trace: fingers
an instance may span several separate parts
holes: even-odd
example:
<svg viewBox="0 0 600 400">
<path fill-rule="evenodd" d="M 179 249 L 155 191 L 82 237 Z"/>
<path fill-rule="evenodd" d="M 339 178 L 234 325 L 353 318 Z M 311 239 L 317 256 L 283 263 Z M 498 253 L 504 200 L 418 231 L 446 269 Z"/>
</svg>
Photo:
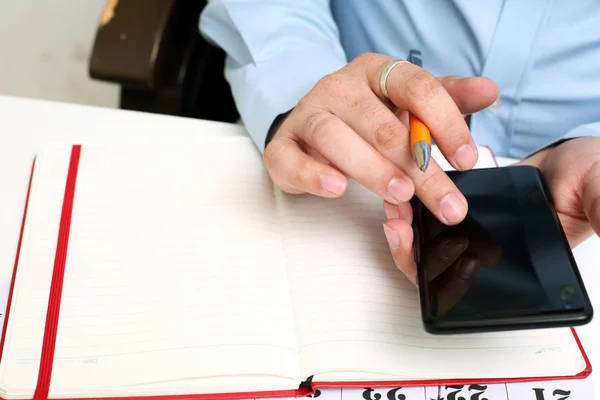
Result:
<svg viewBox="0 0 600 400">
<path fill-rule="evenodd" d="M 423 241 L 428 242 L 433 241 L 437 235 L 446 231 L 448 227 L 447 225 L 440 221 L 438 217 L 429 211 L 421 209 L 423 210 L 420 214 L 420 224 L 422 227 Z"/>
<path fill-rule="evenodd" d="M 417 209 L 417 218 L 421 218 L 419 224 L 422 228 L 425 242 L 422 252 L 421 267 L 427 282 L 436 281 L 436 285 L 441 285 L 440 279 L 454 279 L 472 272 L 461 270 L 476 262 L 476 268 L 490 266 L 496 263 L 501 255 L 501 248 L 491 235 L 472 217 L 468 217 L 461 224 L 450 227 L 443 225 L 428 212 L 420 213 Z M 410 203 L 403 203 L 396 205 L 384 202 L 384 208 L 387 221 L 384 225 L 384 230 L 396 265 L 414 284 L 416 280 L 416 266 L 414 261 L 412 224 L 413 218 L 413 209 Z M 453 268 L 454 272 L 450 274 L 446 273 L 449 268 Z M 468 260 L 466 264 L 461 259 Z"/>
<path fill-rule="evenodd" d="M 421 173 L 409 174 L 414 177 L 415 193 L 426 207 L 435 215 L 437 219 L 447 225 L 454 225 L 462 221 L 468 213 L 468 204 L 466 199 L 447 175 L 436 162 L 431 162 L 427 170 Z"/>
<path fill-rule="evenodd" d="M 316 160 L 302 151 L 296 142 L 289 138 L 273 140 L 265 150 L 264 161 L 273 181 L 285 192 L 296 194 L 303 193 L 309 193 L 329 198 L 341 196 L 346 191 L 348 183 L 346 177 L 339 171 Z"/>
<path fill-rule="evenodd" d="M 273 179 L 284 190 L 291 193 L 310 193 L 328 197 L 340 196 L 347 188 L 346 175 L 377 194 L 389 203 L 398 205 L 406 202 L 416 193 L 425 206 L 445 225 L 458 224 L 467 215 L 467 201 L 443 170 L 433 161 L 426 172 L 421 172 L 414 161 L 407 129 L 401 121 L 394 105 L 410 111 L 428 125 L 437 144 L 444 155 L 456 169 L 469 169 L 475 164 L 477 157 L 475 147 L 460 111 L 476 110 L 495 96 L 495 87 L 491 81 L 448 77 L 438 80 L 419 67 L 406 63 L 399 64 L 390 74 L 387 87 L 392 101 L 383 98 L 379 86 L 379 77 L 389 57 L 381 55 L 362 56 L 339 71 L 325 77 L 301 100 L 283 122 L 265 151 L 265 162 Z"/>
<path fill-rule="evenodd" d="M 386 219 L 400 219 L 408 224 L 412 224 L 413 216 L 413 211 L 411 206 L 409 202 L 401 203 L 397 205 L 392 204 L 384 201 L 384 208 Z"/>
<path fill-rule="evenodd" d="M 371 146 L 360 136 L 338 117 L 324 110 L 313 108 L 306 109 L 301 107 L 298 110 L 294 125 L 289 127 L 310 146 L 318 149 L 319 153 L 347 175 L 359 183 L 380 196 L 388 202 L 396 204 L 408 201 L 414 194 L 414 186 L 411 179 L 404 172 Z"/>
<path fill-rule="evenodd" d="M 467 210 L 467 202 L 454 183 L 435 161 L 431 162 L 429 168 L 424 172 L 419 169 L 413 157 L 410 147 L 409 133 L 407 129 L 393 112 L 383 105 L 377 97 L 371 94 L 349 105 L 340 103 L 332 107 L 332 112 L 338 115 L 374 149 L 385 158 L 389 160 L 409 177 L 415 188 L 415 192 L 428 209 L 432 211 L 443 223 L 450 225 L 458 223 L 465 217 Z"/>
<path fill-rule="evenodd" d="M 435 77 L 425 70 L 415 65 L 408 63 L 400 63 L 390 72 L 387 83 L 387 89 L 391 101 L 398 107 L 409 111 L 420 119 L 429 129 L 436 143 L 445 157 L 455 169 L 466 170 L 474 167 L 478 157 L 477 150 L 465 121 L 457 105 L 441 83 Z M 383 101 L 387 101 L 383 95 L 379 86 L 379 80 L 382 72 L 390 58 L 372 56 L 369 60 L 365 61 L 367 81 L 373 92 Z"/>
<path fill-rule="evenodd" d="M 472 114 L 488 107 L 498 98 L 498 86 L 490 79 L 482 77 L 469 77 L 465 78 L 453 76 L 439 77 L 438 79 L 455 102 L 462 114 Z"/>
<path fill-rule="evenodd" d="M 414 261 L 413 248 L 413 231 L 411 225 L 402 219 L 389 219 L 383 226 L 384 232 L 389 244 L 392 256 L 397 268 L 416 286 L 416 266 Z"/>
</svg>

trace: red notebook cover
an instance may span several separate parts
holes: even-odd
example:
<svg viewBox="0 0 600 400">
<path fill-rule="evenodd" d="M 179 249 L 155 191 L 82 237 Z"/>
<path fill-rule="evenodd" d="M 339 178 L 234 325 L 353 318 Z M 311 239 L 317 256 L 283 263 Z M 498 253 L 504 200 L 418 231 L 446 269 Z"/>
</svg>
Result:
<svg viewBox="0 0 600 400">
<path fill-rule="evenodd" d="M 69 240 L 70 224 L 77 180 L 77 174 L 81 152 L 81 145 L 73 145 L 67 176 L 52 278 L 48 304 L 38 378 L 33 400 L 48 400 L 58 325 L 63 281 Z M 507 383 L 550 380 L 581 379 L 590 375 L 592 371 L 591 364 L 573 327 L 572 332 L 586 364 L 585 370 L 572 376 L 527 377 L 513 378 L 476 379 L 451 379 L 384 381 L 324 382 L 307 381 L 296 390 L 270 391 L 264 392 L 226 393 L 198 394 L 192 395 L 141 396 L 93 398 L 99 400 L 121 399 L 126 400 L 140 400 L 144 399 L 153 400 L 176 400 L 183 399 L 198 400 L 221 399 L 246 399 L 275 397 L 302 397 L 314 394 L 317 389 L 336 388 L 360 388 L 453 385 Z M 29 202 L 31 184 L 35 167 L 35 160 L 32 168 L 22 221 L 20 236 L 18 243 L 2 334 L 0 341 L 0 362 L 2 357 L 16 274 L 18 266 L 24 228 Z M 58 398 L 52 397 L 56 400 L 75 400 L 77 399 Z"/>
</svg>

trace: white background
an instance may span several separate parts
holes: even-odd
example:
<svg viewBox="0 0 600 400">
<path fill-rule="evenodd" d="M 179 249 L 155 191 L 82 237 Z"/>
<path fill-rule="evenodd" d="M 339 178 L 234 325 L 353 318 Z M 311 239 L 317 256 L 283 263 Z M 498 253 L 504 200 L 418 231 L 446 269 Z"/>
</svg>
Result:
<svg viewBox="0 0 600 400">
<path fill-rule="evenodd" d="M 0 94 L 5 94 L 112 107 L 118 107 L 118 87 L 104 82 L 93 81 L 88 78 L 88 60 L 94 39 L 99 17 L 104 6 L 105 0 L 0 0 Z"/>
</svg>

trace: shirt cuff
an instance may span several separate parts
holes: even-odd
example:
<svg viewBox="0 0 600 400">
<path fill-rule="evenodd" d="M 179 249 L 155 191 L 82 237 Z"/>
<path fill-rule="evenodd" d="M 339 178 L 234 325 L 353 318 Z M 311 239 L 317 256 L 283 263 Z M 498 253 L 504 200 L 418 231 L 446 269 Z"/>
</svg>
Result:
<svg viewBox="0 0 600 400">
<path fill-rule="evenodd" d="M 228 57 L 226 61 L 225 75 L 230 84 L 241 119 L 249 134 L 260 151 L 264 151 L 266 137 L 270 127 L 277 116 L 287 112 L 294 107 L 299 100 L 310 91 L 319 80 L 326 75 L 334 72 L 346 65 L 346 59 L 334 53 L 331 48 L 311 48 L 307 49 L 292 49 L 280 52 L 265 61 L 240 65 L 233 59 Z"/>
<path fill-rule="evenodd" d="M 557 146 L 565 142 L 576 138 L 587 137 L 600 137 L 600 121 L 596 122 L 577 126 L 558 139 L 532 152 L 523 158 L 528 158 L 546 149 Z"/>
</svg>

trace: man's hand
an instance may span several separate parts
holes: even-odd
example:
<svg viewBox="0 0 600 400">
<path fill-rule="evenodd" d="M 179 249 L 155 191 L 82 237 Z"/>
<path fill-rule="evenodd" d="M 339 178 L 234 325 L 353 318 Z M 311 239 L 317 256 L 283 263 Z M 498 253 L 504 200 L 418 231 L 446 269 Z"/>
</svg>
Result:
<svg viewBox="0 0 600 400">
<path fill-rule="evenodd" d="M 433 138 L 445 157 L 456 169 L 465 170 L 473 167 L 477 159 L 477 150 L 462 115 L 475 112 L 490 105 L 497 97 L 498 90 L 494 83 L 485 78 L 434 77 L 426 71 L 410 63 L 401 63 L 394 68 L 388 77 L 387 88 L 391 101 L 384 97 L 379 86 L 380 75 L 392 57 L 376 54 L 366 54 L 360 56 L 338 71 L 321 79 L 282 122 L 265 149 L 264 162 L 274 182 L 284 191 L 290 193 L 308 193 L 325 197 L 340 197 L 347 189 L 347 176 L 379 195 L 390 204 L 402 206 L 416 194 L 438 219 L 445 224 L 452 225 L 462 221 L 467 211 L 466 200 L 438 164 L 432 161 L 426 172 L 419 171 L 411 152 L 409 135 L 406 123 L 406 111 L 413 113 L 430 129 Z"/>
<path fill-rule="evenodd" d="M 600 138 L 587 137 L 569 140 L 555 147 L 546 149 L 516 164 L 519 165 L 533 165 L 540 169 L 548 183 L 555 206 L 571 247 L 575 247 L 594 233 L 600 234 Z M 416 270 L 413 257 L 413 232 L 411 226 L 413 215 L 409 202 L 397 205 L 385 202 L 384 207 L 387 219 L 384 228 L 396 265 L 411 281 L 415 282 Z"/>
<path fill-rule="evenodd" d="M 562 225 L 569 240 L 571 247 L 575 247 L 595 233 L 600 235 L 600 138 L 594 137 L 585 137 L 570 140 L 552 148 L 547 149 L 529 158 L 517 163 L 536 166 L 541 170 L 549 186 L 554 203 Z"/>
</svg>

